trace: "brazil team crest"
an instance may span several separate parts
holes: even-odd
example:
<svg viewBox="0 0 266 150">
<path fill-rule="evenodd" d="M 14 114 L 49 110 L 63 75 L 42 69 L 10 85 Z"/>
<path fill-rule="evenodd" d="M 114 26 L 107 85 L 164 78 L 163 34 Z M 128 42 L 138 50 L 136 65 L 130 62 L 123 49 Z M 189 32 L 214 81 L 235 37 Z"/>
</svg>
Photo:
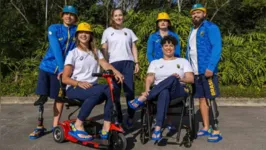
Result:
<svg viewBox="0 0 266 150">
<path fill-rule="evenodd" d="M 200 34 L 203 38 L 204 35 L 204 31 L 201 31 Z"/>
<path fill-rule="evenodd" d="M 180 69 L 180 65 L 178 64 L 176 65 L 178 69 Z"/>
</svg>

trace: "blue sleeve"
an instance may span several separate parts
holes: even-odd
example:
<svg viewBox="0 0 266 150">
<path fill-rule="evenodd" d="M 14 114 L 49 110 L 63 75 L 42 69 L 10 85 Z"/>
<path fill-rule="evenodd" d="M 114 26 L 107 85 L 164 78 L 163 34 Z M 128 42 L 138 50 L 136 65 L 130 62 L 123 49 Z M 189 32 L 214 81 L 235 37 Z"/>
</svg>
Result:
<svg viewBox="0 0 266 150">
<path fill-rule="evenodd" d="M 210 63 L 209 61 L 208 68 L 206 68 L 213 72 L 215 69 L 220 59 L 222 50 L 222 39 L 221 34 L 219 29 L 216 25 L 212 25 L 208 30 L 208 37 L 210 41 L 212 47 L 211 52 L 212 53 L 211 56 Z"/>
<path fill-rule="evenodd" d="M 58 39 L 56 35 L 57 30 L 56 30 L 55 26 L 51 25 L 48 29 L 48 36 L 49 44 L 53 54 L 54 54 L 54 58 L 55 57 L 59 72 L 62 72 L 63 70 L 64 64 L 63 59 L 62 52 Z"/>
<path fill-rule="evenodd" d="M 181 51 L 180 53 L 181 47 L 181 43 L 178 35 L 176 34 L 174 34 L 174 35 L 178 42 L 178 44 L 175 49 L 175 54 L 173 54 L 177 57 L 181 57 Z"/>
<path fill-rule="evenodd" d="M 152 35 L 150 35 L 147 43 L 147 56 L 149 63 L 154 60 L 153 54 L 154 48 L 153 40 L 152 39 Z"/>
</svg>

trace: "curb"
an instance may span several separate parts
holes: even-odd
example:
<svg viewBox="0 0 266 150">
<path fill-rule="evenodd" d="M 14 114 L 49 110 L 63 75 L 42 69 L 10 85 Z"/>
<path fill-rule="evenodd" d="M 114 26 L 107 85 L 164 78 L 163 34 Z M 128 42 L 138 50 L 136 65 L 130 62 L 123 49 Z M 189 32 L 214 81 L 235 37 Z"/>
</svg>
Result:
<svg viewBox="0 0 266 150">
<path fill-rule="evenodd" d="M 266 105 L 266 98 L 244 98 L 226 97 L 220 97 L 222 98 L 217 98 L 216 101 L 219 106 L 251 106 L 256 107 L 254 106 L 261 107 L 265 107 Z M 25 97 L 10 97 L 6 96 L 4 97 L 0 97 L 0 104 L 33 104 L 38 98 L 37 96 Z M 121 104 L 125 105 L 126 103 L 125 97 L 121 97 Z M 48 100 L 47 104 L 53 104 L 53 100 Z M 199 100 L 195 99 L 195 105 L 198 105 L 198 101 Z"/>
</svg>

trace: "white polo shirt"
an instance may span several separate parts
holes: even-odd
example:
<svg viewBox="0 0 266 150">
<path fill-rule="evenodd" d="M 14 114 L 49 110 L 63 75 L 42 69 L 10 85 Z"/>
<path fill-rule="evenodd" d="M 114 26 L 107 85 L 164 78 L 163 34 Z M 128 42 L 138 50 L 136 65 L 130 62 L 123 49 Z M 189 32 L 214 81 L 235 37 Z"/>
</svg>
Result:
<svg viewBox="0 0 266 150">
<path fill-rule="evenodd" d="M 196 37 L 198 29 L 197 27 L 197 29 L 193 29 L 190 36 L 189 41 L 189 45 L 190 49 L 189 54 L 193 70 L 195 75 L 198 75 L 198 63 L 197 48 Z"/>
<path fill-rule="evenodd" d="M 183 78 L 185 73 L 188 72 L 193 72 L 192 68 L 190 64 L 187 59 L 181 58 L 177 58 L 173 60 L 164 60 L 162 57 L 161 59 L 155 60 L 152 61 L 149 66 L 147 73 L 155 73 L 155 79 L 154 84 L 156 85 L 160 83 L 162 81 L 175 73 L 176 73 L 181 77 L 179 78 Z"/>
<path fill-rule="evenodd" d="M 129 28 L 124 28 L 120 30 L 115 29 L 112 27 L 108 27 L 104 32 L 102 37 L 101 44 L 107 43 L 108 49 L 109 59 L 109 63 L 111 63 L 124 60 L 129 60 L 134 61 L 134 58 L 132 52 L 132 44 L 138 40 L 138 39 L 132 30 L 128 29 Z"/>
<path fill-rule="evenodd" d="M 66 58 L 65 63 L 65 65 L 72 65 L 73 67 L 73 72 L 71 78 L 78 81 L 85 81 L 92 84 L 96 84 L 98 79 L 98 77 L 94 77 L 93 78 L 92 73 L 97 73 L 100 71 L 100 67 L 97 61 L 96 59 L 95 61 L 94 54 L 90 51 L 91 52 L 86 52 L 77 48 L 76 48 L 69 52 L 69 53 Z M 98 50 L 98 57 L 99 59 L 103 59 L 103 57 L 102 53 Z"/>
</svg>

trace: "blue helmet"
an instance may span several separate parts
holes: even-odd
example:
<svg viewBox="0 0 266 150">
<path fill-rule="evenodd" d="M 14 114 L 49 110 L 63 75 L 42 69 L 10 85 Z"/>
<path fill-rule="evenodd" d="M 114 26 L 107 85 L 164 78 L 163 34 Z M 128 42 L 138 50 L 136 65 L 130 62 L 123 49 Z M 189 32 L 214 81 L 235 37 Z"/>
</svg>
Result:
<svg viewBox="0 0 266 150">
<path fill-rule="evenodd" d="M 76 15 L 77 16 L 78 16 L 78 12 L 75 7 L 70 5 L 69 6 L 65 5 L 67 6 L 64 6 L 63 11 L 61 13 L 61 18 L 64 12 L 65 13 L 71 13 Z"/>
<path fill-rule="evenodd" d="M 205 7 L 203 5 L 198 3 L 199 4 L 195 4 L 193 5 L 191 10 L 190 11 L 191 14 L 194 10 L 200 10 L 206 13 L 207 11 Z"/>
</svg>

